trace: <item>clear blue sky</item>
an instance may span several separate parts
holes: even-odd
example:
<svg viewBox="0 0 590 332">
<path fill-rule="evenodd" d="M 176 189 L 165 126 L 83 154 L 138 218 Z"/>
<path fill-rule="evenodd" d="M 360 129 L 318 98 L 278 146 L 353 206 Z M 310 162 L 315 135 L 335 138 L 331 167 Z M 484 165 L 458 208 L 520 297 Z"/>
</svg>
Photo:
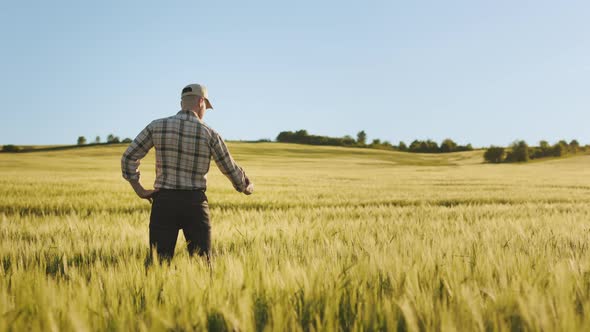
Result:
<svg viewBox="0 0 590 332">
<path fill-rule="evenodd" d="M 214 108 L 204 119 L 227 139 L 275 138 L 279 131 L 305 129 L 314 134 L 340 136 L 365 130 L 371 138 L 407 143 L 415 138 L 441 140 L 447 137 L 477 146 L 506 145 L 518 138 L 532 143 L 576 138 L 583 143 L 590 143 L 590 1 L 295 1 L 160 1 L 156 2 L 100 1 L 0 1 L 0 144 L 50 144 L 75 143 L 78 136 L 105 138 L 109 133 L 132 138 L 151 120 L 177 113 L 181 87 L 191 82 L 207 84 Z"/>
</svg>

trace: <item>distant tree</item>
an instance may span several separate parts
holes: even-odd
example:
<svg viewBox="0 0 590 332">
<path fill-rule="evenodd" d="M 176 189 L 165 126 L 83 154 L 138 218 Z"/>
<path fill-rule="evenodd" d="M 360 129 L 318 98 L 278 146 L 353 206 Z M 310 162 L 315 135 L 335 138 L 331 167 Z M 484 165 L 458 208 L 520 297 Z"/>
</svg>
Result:
<svg viewBox="0 0 590 332">
<path fill-rule="evenodd" d="M 376 146 L 381 144 L 381 143 L 380 139 L 373 139 L 372 143 L 371 144 L 371 145 L 375 145 Z"/>
<path fill-rule="evenodd" d="M 418 147 L 418 152 L 420 152 L 424 153 L 428 152 L 429 148 L 429 146 L 427 142 L 425 141 L 420 141 L 419 148 Z"/>
<path fill-rule="evenodd" d="M 552 155 L 556 157 L 560 157 L 566 155 L 568 147 L 567 144 L 564 144 L 564 141 L 559 141 L 559 142 L 552 146 Z"/>
<path fill-rule="evenodd" d="M 505 155 L 505 149 L 502 147 L 498 147 L 492 146 L 486 150 L 484 154 L 484 159 L 486 162 L 493 163 L 499 163 L 503 162 Z"/>
<path fill-rule="evenodd" d="M 446 153 L 447 152 L 452 152 L 457 150 L 457 144 L 451 139 L 448 138 L 442 141 L 440 148 L 440 152 Z"/>
<path fill-rule="evenodd" d="M 417 140 L 415 140 L 411 142 L 408 149 L 409 149 L 410 152 L 418 152 L 420 151 L 421 141 Z"/>
<path fill-rule="evenodd" d="M 348 136 L 342 137 L 333 137 L 314 135 L 310 135 L 307 131 L 302 129 L 295 132 L 288 131 L 280 132 L 276 139 L 278 142 L 289 143 L 294 143 L 316 145 L 346 146 L 352 146 L 356 145 L 356 141 L 352 137 Z"/>
<path fill-rule="evenodd" d="M 421 153 L 438 152 L 438 147 L 437 143 L 430 140 L 424 141 L 419 140 L 416 140 L 412 141 L 409 147 L 409 151 L 412 152 Z"/>
<path fill-rule="evenodd" d="M 568 142 L 565 140 L 561 140 L 556 144 L 559 144 L 565 147 L 566 149 L 566 151 L 569 147 Z"/>
<path fill-rule="evenodd" d="M 547 141 L 543 140 L 541 140 L 538 147 L 530 147 L 529 150 L 530 151 L 529 155 L 531 159 L 535 159 L 547 157 L 552 155 L 552 152 L 551 147 Z"/>
<path fill-rule="evenodd" d="M 541 154 L 543 157 L 550 156 L 551 154 L 551 148 L 550 144 L 546 141 L 545 140 L 541 140 L 539 143 L 539 147 Z"/>
<path fill-rule="evenodd" d="M 365 131 L 363 130 L 357 133 L 357 143 L 360 145 L 365 145 L 366 143 L 367 135 Z"/>
<path fill-rule="evenodd" d="M 346 146 L 351 146 L 356 144 L 356 142 L 352 136 L 348 135 L 347 135 L 342 138 L 342 144 Z"/>
<path fill-rule="evenodd" d="M 530 159 L 529 152 L 529 148 L 527 144 L 524 140 L 519 140 L 521 141 L 515 141 L 511 146 L 511 151 L 507 154 L 506 159 L 507 162 L 526 162 Z"/>
<path fill-rule="evenodd" d="M 290 131 L 284 131 L 279 133 L 276 139 L 279 142 L 293 142 L 293 139 L 294 133 Z"/>
<path fill-rule="evenodd" d="M 18 152 L 22 149 L 20 147 L 15 145 L 10 144 L 8 145 L 4 145 L 2 149 L 3 152 Z"/>
<path fill-rule="evenodd" d="M 387 141 L 382 142 L 381 145 L 385 147 L 392 148 L 393 148 L 393 145 L 390 143 L 392 142 L 390 142 L 386 140 Z"/>
<path fill-rule="evenodd" d="M 77 145 L 85 145 L 87 142 L 85 137 L 83 136 L 79 136 L 77 140 Z"/>
<path fill-rule="evenodd" d="M 295 136 L 298 138 L 304 138 L 310 135 L 308 133 L 306 130 L 302 129 L 300 130 L 299 130 L 295 132 Z"/>
<path fill-rule="evenodd" d="M 132 139 L 130 138 L 126 138 L 121 142 L 124 143 L 131 143 L 132 141 Z M 268 141 L 270 141 L 269 139 Z"/>
<path fill-rule="evenodd" d="M 109 134 L 107 138 L 107 143 L 119 143 L 120 141 L 119 137 L 112 135 L 114 134 Z"/>
<path fill-rule="evenodd" d="M 406 142 L 400 141 L 398 147 L 399 151 L 407 151 L 408 149 L 407 145 L 404 143 Z"/>
<path fill-rule="evenodd" d="M 439 152 L 439 147 L 437 143 L 429 139 L 425 142 L 425 150 L 422 152 L 431 153 L 435 153 Z"/>
<path fill-rule="evenodd" d="M 580 149 L 580 145 L 578 141 L 575 139 L 573 139 L 569 144 L 569 149 L 572 153 L 576 153 Z"/>
<path fill-rule="evenodd" d="M 96 144 L 100 143 L 101 139 L 100 136 L 96 136 L 95 141 L 94 139 L 94 143 L 96 143 Z"/>
</svg>

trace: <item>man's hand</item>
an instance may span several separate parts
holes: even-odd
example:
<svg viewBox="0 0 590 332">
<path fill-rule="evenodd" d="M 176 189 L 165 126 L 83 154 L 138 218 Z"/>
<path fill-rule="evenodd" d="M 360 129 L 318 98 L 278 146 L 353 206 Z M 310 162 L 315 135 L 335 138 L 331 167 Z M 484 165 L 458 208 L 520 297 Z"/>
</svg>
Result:
<svg viewBox="0 0 590 332">
<path fill-rule="evenodd" d="M 148 190 L 144 189 L 139 192 L 136 192 L 139 197 L 143 199 L 147 199 L 151 204 L 153 202 L 152 195 L 158 191 L 157 189 L 152 190 Z"/>
<path fill-rule="evenodd" d="M 140 198 L 148 200 L 151 204 L 153 202 L 152 197 L 152 195 L 158 191 L 158 189 L 150 190 L 144 189 L 142 185 L 137 181 L 130 181 L 130 183 L 136 193 Z"/>
<path fill-rule="evenodd" d="M 249 195 L 251 195 L 252 194 L 254 190 L 254 186 L 253 183 L 250 183 L 244 191 L 244 194 Z"/>
<path fill-rule="evenodd" d="M 254 186 L 253 183 L 250 182 L 249 178 L 246 177 L 246 189 L 242 192 L 247 195 L 251 195 L 252 194 L 254 190 Z"/>
</svg>

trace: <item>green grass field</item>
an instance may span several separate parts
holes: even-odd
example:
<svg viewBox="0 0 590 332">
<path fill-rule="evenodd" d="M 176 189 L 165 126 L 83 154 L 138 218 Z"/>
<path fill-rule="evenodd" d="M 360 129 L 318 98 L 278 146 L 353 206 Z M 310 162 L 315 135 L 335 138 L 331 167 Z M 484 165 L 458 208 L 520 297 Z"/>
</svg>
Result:
<svg viewBox="0 0 590 332">
<path fill-rule="evenodd" d="M 589 331 L 590 323 L 590 155 L 525 164 L 482 164 L 482 151 L 436 155 L 424 155 L 364 149 L 307 146 L 272 143 L 230 143 L 230 150 L 257 186 L 254 196 L 239 195 L 212 163 L 208 193 L 212 216 L 213 272 L 201 259 L 188 257 L 181 234 L 172 265 L 144 267 L 148 244 L 149 202 L 138 199 L 120 174 L 120 159 L 125 144 L 58 151 L 0 155 L 0 331 L 153 331 L 228 330 L 317 331 L 349 330 L 454 331 Z M 151 153 L 141 166 L 143 184 L 150 188 L 154 178 L 154 161 Z"/>
</svg>

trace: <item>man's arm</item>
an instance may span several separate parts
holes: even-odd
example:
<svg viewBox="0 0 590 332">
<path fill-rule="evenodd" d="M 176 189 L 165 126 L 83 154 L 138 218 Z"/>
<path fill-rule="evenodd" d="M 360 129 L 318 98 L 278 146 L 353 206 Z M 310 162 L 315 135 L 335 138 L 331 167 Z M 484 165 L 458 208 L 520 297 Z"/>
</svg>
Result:
<svg viewBox="0 0 590 332">
<path fill-rule="evenodd" d="M 237 164 L 231 156 L 227 147 L 220 135 L 213 131 L 211 146 L 213 158 L 221 172 L 229 179 L 234 187 L 238 192 L 242 192 L 248 195 L 253 194 L 253 185 L 250 181 L 241 167 L 237 165 Z"/>
<path fill-rule="evenodd" d="M 140 161 L 149 151 L 153 146 L 152 133 L 149 125 L 141 131 L 129 146 L 122 156 L 121 163 L 122 175 L 130 184 L 139 197 L 151 201 L 151 197 L 156 190 L 145 190 L 139 181 L 140 177 L 139 167 Z"/>
</svg>

